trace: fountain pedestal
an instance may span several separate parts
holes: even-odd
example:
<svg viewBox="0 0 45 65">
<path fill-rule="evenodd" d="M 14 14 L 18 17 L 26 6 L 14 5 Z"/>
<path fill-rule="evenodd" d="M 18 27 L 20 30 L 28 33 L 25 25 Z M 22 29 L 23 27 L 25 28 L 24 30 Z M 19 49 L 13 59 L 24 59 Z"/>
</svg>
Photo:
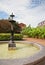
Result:
<svg viewBox="0 0 45 65">
<path fill-rule="evenodd" d="M 14 31 L 13 26 L 13 22 L 15 22 L 13 19 L 14 16 L 12 12 L 11 16 L 10 14 L 11 20 L 8 21 L 11 23 L 11 36 L 10 41 L 8 45 L 8 49 L 11 49 L 12 50 L 16 48 L 16 44 L 14 42 Z"/>
<path fill-rule="evenodd" d="M 16 49 L 16 44 L 12 41 L 10 39 L 9 45 L 8 43 L 8 48 L 9 50 L 13 50 Z"/>
</svg>

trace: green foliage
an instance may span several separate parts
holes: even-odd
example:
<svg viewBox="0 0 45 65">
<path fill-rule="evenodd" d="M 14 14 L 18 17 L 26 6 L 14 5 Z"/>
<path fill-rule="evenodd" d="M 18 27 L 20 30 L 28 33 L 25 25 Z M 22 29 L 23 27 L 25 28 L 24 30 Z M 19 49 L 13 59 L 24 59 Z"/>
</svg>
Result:
<svg viewBox="0 0 45 65">
<path fill-rule="evenodd" d="M 28 37 L 36 38 L 40 38 L 45 39 L 45 27 L 35 27 L 37 28 L 26 27 L 26 28 L 22 30 L 22 34 L 24 35 L 28 35 Z"/>
<path fill-rule="evenodd" d="M 24 35 L 28 35 L 29 31 L 30 29 L 31 31 L 31 27 L 29 26 L 27 27 L 26 27 L 23 29 L 21 33 Z"/>
<path fill-rule="evenodd" d="M 0 41 L 6 41 L 10 40 L 10 38 L 11 34 L 3 33 L 4 34 L 0 33 Z M 22 40 L 23 36 L 22 34 L 14 34 L 14 40 Z"/>
<path fill-rule="evenodd" d="M 22 34 L 14 34 L 14 39 L 17 40 L 22 40 L 23 36 Z"/>
<path fill-rule="evenodd" d="M 16 33 L 20 33 L 21 31 L 21 27 L 20 27 L 18 22 L 14 21 L 16 22 L 13 22 L 14 32 Z"/>
</svg>

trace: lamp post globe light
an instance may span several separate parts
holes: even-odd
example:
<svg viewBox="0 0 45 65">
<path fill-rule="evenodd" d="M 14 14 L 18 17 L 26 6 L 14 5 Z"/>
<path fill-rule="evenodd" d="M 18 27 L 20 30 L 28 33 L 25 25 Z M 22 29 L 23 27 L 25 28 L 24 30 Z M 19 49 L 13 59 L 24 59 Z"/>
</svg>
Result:
<svg viewBox="0 0 45 65">
<path fill-rule="evenodd" d="M 9 21 L 11 24 L 11 34 L 10 41 L 8 45 L 8 49 L 12 49 L 11 50 L 16 48 L 16 44 L 14 42 L 14 31 L 13 22 L 15 22 L 13 19 L 14 16 L 15 18 L 15 15 L 13 15 L 13 12 L 10 16 L 10 20 Z"/>
</svg>

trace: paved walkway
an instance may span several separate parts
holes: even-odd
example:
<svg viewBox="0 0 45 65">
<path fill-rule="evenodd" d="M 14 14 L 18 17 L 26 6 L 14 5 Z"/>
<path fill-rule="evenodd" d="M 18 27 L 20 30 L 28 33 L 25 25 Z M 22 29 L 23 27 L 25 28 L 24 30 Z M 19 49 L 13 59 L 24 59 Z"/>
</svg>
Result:
<svg viewBox="0 0 45 65">
<path fill-rule="evenodd" d="M 24 42 L 25 41 L 35 42 L 41 44 L 45 46 L 45 39 L 41 39 L 33 38 L 23 38 Z M 8 41 L 0 41 L 1 42 L 10 42 Z"/>
<path fill-rule="evenodd" d="M 41 39 L 33 38 L 23 38 L 24 40 L 32 42 L 36 42 L 45 46 L 45 39 Z"/>
</svg>

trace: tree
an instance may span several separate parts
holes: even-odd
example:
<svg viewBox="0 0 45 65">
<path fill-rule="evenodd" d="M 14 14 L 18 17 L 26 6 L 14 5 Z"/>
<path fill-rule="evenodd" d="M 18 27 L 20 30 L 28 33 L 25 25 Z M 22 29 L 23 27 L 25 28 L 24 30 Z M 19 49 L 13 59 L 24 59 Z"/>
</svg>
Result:
<svg viewBox="0 0 45 65">
<path fill-rule="evenodd" d="M 0 33 L 9 33 L 11 29 L 11 22 L 10 24 L 9 20 L 0 20 Z M 21 29 L 21 28 L 17 22 L 13 20 L 14 22 L 13 21 L 14 31 L 16 33 L 20 33 Z"/>
</svg>

